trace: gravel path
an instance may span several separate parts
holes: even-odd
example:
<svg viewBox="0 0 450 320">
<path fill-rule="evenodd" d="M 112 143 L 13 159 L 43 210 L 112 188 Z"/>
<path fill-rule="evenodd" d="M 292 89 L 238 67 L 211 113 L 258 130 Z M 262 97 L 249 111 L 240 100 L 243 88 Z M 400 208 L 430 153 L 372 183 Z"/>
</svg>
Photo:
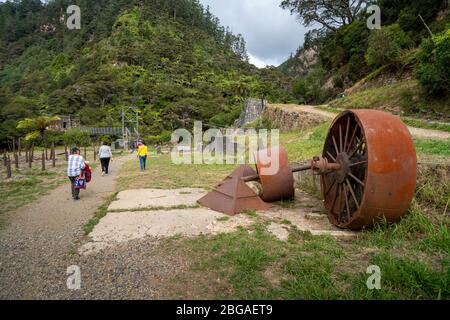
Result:
<svg viewBox="0 0 450 320">
<path fill-rule="evenodd" d="M 129 244 L 86 257 L 79 256 L 76 251 L 84 236 L 83 227 L 93 216 L 96 210 L 115 190 L 115 177 L 122 163 L 131 157 L 123 157 L 113 162 L 110 175 L 101 177 L 99 168 L 94 173 L 94 178 L 87 191 L 81 194 L 82 200 L 76 203 L 72 201 L 68 183 L 56 189 L 39 200 L 9 214 L 6 218 L 6 224 L 0 231 L 0 299 L 17 299 L 116 298 L 162 298 L 156 287 L 143 284 L 143 280 L 149 277 L 157 278 L 174 273 L 179 264 L 167 257 L 156 258 L 149 255 L 157 249 L 159 244 L 157 240 L 148 239 L 137 245 Z M 77 265 L 81 268 L 82 290 L 72 291 L 67 289 L 67 268 L 72 265 Z"/>
</svg>

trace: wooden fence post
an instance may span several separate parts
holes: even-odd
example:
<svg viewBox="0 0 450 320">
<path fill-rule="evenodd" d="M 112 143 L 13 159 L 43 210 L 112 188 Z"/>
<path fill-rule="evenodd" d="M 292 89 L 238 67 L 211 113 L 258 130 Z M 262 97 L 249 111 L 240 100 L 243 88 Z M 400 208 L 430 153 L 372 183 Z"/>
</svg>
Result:
<svg viewBox="0 0 450 320">
<path fill-rule="evenodd" d="M 18 142 L 18 146 L 19 158 L 22 154 L 22 150 L 21 139 L 19 136 Z"/>
<path fill-rule="evenodd" d="M 55 144 L 53 141 L 51 148 L 52 165 L 54 167 L 56 167 L 56 157 Z"/>
<path fill-rule="evenodd" d="M 6 164 L 7 170 L 7 179 L 10 179 L 12 176 L 11 165 L 11 161 L 9 156 L 8 154 L 7 162 L 7 166 Z"/>
<path fill-rule="evenodd" d="M 16 144 L 14 136 L 12 139 L 12 149 L 14 155 L 16 152 Z"/>
<path fill-rule="evenodd" d="M 45 151 L 42 151 L 42 171 L 45 171 L 45 162 L 46 160 L 45 155 Z"/>
<path fill-rule="evenodd" d="M 68 154 L 67 145 L 64 146 L 65 150 L 65 158 L 67 162 L 68 160 Z"/>
<path fill-rule="evenodd" d="M 94 159 L 94 161 L 95 163 L 97 159 L 96 150 L 95 141 L 93 144 Z"/>
<path fill-rule="evenodd" d="M 5 148 L 4 150 L 3 159 L 3 163 L 6 168 L 7 165 L 7 152 Z"/>
<path fill-rule="evenodd" d="M 29 159 L 28 164 L 30 169 L 32 168 L 32 164 L 33 160 L 32 156 L 32 152 L 31 147 L 28 152 L 28 159 L 29 157 L 28 161 Z"/>
<path fill-rule="evenodd" d="M 18 169 L 19 169 L 19 158 L 18 153 L 16 153 L 14 154 L 15 168 Z"/>
</svg>

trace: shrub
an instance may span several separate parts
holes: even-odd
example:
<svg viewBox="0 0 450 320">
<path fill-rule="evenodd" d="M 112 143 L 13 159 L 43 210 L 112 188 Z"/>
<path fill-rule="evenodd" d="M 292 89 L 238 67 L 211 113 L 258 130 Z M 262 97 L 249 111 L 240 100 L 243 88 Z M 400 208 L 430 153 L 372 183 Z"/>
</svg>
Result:
<svg viewBox="0 0 450 320">
<path fill-rule="evenodd" d="M 447 31 L 435 36 L 432 41 L 429 39 L 423 41 L 421 48 L 421 52 L 419 55 L 419 65 L 417 69 L 416 76 L 423 88 L 430 94 L 435 96 L 442 95 L 448 95 L 450 92 L 450 86 L 448 85 L 450 82 L 450 26 L 447 26 Z"/>
<path fill-rule="evenodd" d="M 328 97 L 328 91 L 324 88 L 325 78 L 326 74 L 324 69 L 320 67 L 312 69 L 306 77 L 298 80 L 295 84 L 293 90 L 295 98 L 297 99 L 299 103 L 323 103 Z"/>
<path fill-rule="evenodd" d="M 88 132 L 84 131 L 80 131 L 82 130 L 75 128 L 69 130 L 65 132 L 63 136 L 63 140 L 65 144 L 71 146 L 75 146 L 86 147 L 91 145 L 91 140 Z"/>
<path fill-rule="evenodd" d="M 395 24 L 372 32 L 369 38 L 369 43 L 366 55 L 366 59 L 369 66 L 378 67 L 389 64 L 397 60 L 400 56 L 403 49 L 409 49 L 413 47 L 414 43 L 406 33 L 402 30 L 398 24 Z"/>
</svg>

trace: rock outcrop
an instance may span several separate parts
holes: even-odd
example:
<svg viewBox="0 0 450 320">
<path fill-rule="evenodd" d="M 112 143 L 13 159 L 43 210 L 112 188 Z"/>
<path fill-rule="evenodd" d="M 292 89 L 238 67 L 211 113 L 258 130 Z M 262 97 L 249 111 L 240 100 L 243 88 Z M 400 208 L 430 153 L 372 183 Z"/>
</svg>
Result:
<svg viewBox="0 0 450 320">
<path fill-rule="evenodd" d="M 245 126 L 245 125 L 253 122 L 258 119 L 262 117 L 263 114 L 267 103 L 261 99 L 248 99 L 245 104 L 245 108 L 240 117 L 235 123 L 235 127 L 239 128 Z"/>
</svg>

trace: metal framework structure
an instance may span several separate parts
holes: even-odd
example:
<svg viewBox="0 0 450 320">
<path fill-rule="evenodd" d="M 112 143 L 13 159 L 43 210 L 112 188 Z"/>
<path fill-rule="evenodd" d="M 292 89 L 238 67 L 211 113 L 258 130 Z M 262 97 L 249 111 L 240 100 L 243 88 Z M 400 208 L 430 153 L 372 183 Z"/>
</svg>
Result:
<svg viewBox="0 0 450 320">
<path fill-rule="evenodd" d="M 140 139 L 139 128 L 139 112 L 133 107 L 129 106 L 127 107 L 123 107 L 121 111 L 122 130 L 122 134 L 124 141 L 128 141 L 133 132 L 134 135 L 135 133 L 136 138 Z"/>
</svg>

